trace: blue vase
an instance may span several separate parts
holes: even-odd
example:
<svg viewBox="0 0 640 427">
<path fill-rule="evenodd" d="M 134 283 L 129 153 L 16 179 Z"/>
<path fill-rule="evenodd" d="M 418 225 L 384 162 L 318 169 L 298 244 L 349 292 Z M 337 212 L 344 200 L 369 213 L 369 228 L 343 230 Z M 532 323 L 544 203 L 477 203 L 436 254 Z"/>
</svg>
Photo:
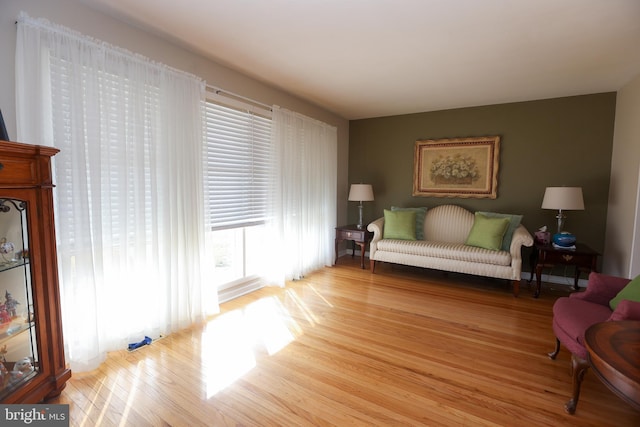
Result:
<svg viewBox="0 0 640 427">
<path fill-rule="evenodd" d="M 559 246 L 564 247 L 569 247 L 573 246 L 576 242 L 576 238 L 573 234 L 566 232 L 561 232 L 563 233 L 558 233 L 553 235 L 553 243 L 554 243 Z"/>
</svg>

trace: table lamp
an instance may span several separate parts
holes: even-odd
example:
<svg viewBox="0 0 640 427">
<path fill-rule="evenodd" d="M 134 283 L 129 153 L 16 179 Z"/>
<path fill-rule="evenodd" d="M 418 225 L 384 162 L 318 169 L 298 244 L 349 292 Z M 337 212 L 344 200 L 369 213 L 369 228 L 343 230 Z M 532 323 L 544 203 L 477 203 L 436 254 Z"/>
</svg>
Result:
<svg viewBox="0 0 640 427">
<path fill-rule="evenodd" d="M 348 199 L 350 201 L 359 201 L 359 220 L 357 226 L 358 230 L 364 228 L 363 221 L 363 201 L 374 201 L 374 196 L 371 184 L 352 184 L 350 188 Z"/>
<path fill-rule="evenodd" d="M 561 235 L 566 217 L 563 212 L 565 210 L 584 210 L 584 204 L 582 191 L 582 187 L 547 187 L 544 196 L 542 204 L 542 209 L 549 209 L 558 210 L 558 214 L 556 215 L 557 223 L 557 233 Z"/>
</svg>

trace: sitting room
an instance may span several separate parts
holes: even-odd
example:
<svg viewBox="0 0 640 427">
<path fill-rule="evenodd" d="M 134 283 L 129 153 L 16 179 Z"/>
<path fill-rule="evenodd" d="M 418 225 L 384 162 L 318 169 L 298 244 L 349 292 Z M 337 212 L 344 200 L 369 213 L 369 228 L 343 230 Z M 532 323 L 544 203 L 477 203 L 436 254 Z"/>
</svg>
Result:
<svg viewBox="0 0 640 427">
<path fill-rule="evenodd" d="M 0 417 L 24 417 L 23 404 L 75 426 L 362 425 L 495 425 L 640 426 L 640 112 L 640 3 L 634 0 L 484 1 L 261 2 L 108 0 L 2 0 L 0 8 L 0 190 L 0 350 Z"/>
</svg>

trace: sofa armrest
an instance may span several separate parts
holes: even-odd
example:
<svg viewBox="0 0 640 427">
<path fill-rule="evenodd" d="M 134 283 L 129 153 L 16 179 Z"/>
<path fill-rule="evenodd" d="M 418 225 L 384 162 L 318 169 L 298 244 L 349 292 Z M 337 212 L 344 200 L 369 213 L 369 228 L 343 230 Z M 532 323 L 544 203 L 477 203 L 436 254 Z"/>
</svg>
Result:
<svg viewBox="0 0 640 427">
<path fill-rule="evenodd" d="M 383 237 L 384 221 L 384 217 L 381 217 L 372 222 L 367 225 L 367 230 L 374 233 L 374 235 L 370 243 L 369 254 L 369 258 L 372 260 L 377 249 L 377 242 L 381 240 Z"/>
<path fill-rule="evenodd" d="M 589 278 L 586 290 L 583 292 L 574 293 L 570 294 L 570 298 L 580 299 L 602 305 L 609 305 L 609 301 L 617 295 L 630 281 L 630 279 L 607 275 L 595 272 L 591 272 Z"/>
<path fill-rule="evenodd" d="M 515 256 L 521 259 L 521 247 L 524 246 L 530 247 L 534 244 L 533 238 L 526 228 L 521 224 L 515 229 L 513 234 L 511 243 L 510 248 L 510 252 L 513 258 Z"/>
<path fill-rule="evenodd" d="M 640 302 L 633 301 L 629 300 L 621 300 L 618 304 L 616 308 L 611 315 L 608 320 L 611 321 L 629 320 L 633 320 L 640 321 Z"/>
<path fill-rule="evenodd" d="M 524 226 L 521 223 L 514 231 L 510 247 L 511 263 L 511 267 L 513 271 L 513 275 L 512 279 L 520 281 L 522 265 L 522 246 L 533 246 L 533 238 Z"/>
</svg>

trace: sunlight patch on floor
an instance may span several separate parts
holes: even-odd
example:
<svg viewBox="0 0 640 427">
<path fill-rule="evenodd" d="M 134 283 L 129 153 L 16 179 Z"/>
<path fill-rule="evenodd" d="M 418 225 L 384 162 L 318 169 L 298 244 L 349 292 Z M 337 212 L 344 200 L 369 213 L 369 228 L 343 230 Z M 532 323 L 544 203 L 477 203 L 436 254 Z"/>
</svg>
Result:
<svg viewBox="0 0 640 427">
<path fill-rule="evenodd" d="M 109 393 L 107 398 L 104 403 L 99 405 L 97 402 L 100 395 L 104 387 L 104 383 L 105 379 L 102 379 L 99 384 L 99 385 L 95 390 L 91 399 L 90 400 L 92 404 L 87 410 L 85 416 L 80 423 L 80 427 L 83 427 L 87 425 L 91 425 L 92 421 L 90 418 L 91 413 L 94 408 L 98 408 L 102 405 L 102 410 L 99 416 L 98 420 L 102 421 L 104 417 L 104 413 L 110 405 L 114 391 L 112 389 Z M 116 382 L 117 382 L 121 374 L 117 374 L 116 378 Z"/>
<path fill-rule="evenodd" d="M 298 296 L 296 292 L 292 290 L 286 290 L 286 298 L 292 302 L 298 309 L 302 315 L 313 327 L 317 322 L 316 316 L 314 314 L 307 306 L 302 299 Z"/>
<path fill-rule="evenodd" d="M 80 427 L 89 426 L 96 424 L 100 425 L 104 421 L 106 412 L 111 406 L 114 391 L 112 388 L 104 402 L 102 402 L 100 398 L 102 394 L 102 391 L 105 387 L 104 382 L 106 379 L 100 380 L 100 385 L 96 388 L 91 399 L 91 406 L 87 410 L 85 416 L 80 423 Z M 100 413 L 96 421 L 91 419 L 91 414 L 94 409 L 100 409 Z M 120 379 L 121 375 L 119 372 L 114 381 L 117 384 Z"/>
<path fill-rule="evenodd" d="M 138 384 L 139 384 L 142 373 L 142 366 L 144 365 L 144 361 L 141 361 L 137 364 L 133 382 L 131 386 L 126 405 L 121 418 L 119 426 L 126 426 L 128 417 L 131 410 L 132 405 L 134 405 L 136 401 L 136 395 L 139 388 Z M 101 414 L 102 419 L 103 414 Z"/>
<path fill-rule="evenodd" d="M 335 306 L 329 302 L 320 292 L 311 285 L 306 286 L 312 291 L 329 307 L 333 308 Z"/>
<path fill-rule="evenodd" d="M 261 351 L 273 356 L 302 333 L 302 329 L 277 297 L 273 296 L 260 299 L 243 308 L 219 315 L 207 324 L 202 337 L 202 350 L 201 355 L 206 384 L 206 391 L 208 399 L 234 382 L 256 366 L 256 354 Z"/>
<path fill-rule="evenodd" d="M 245 310 L 245 316 L 256 335 L 256 342 L 260 342 L 267 351 L 269 355 L 275 354 L 295 339 L 296 336 L 302 333 L 302 330 L 287 310 L 276 297 L 261 299 L 247 306 Z"/>
</svg>

